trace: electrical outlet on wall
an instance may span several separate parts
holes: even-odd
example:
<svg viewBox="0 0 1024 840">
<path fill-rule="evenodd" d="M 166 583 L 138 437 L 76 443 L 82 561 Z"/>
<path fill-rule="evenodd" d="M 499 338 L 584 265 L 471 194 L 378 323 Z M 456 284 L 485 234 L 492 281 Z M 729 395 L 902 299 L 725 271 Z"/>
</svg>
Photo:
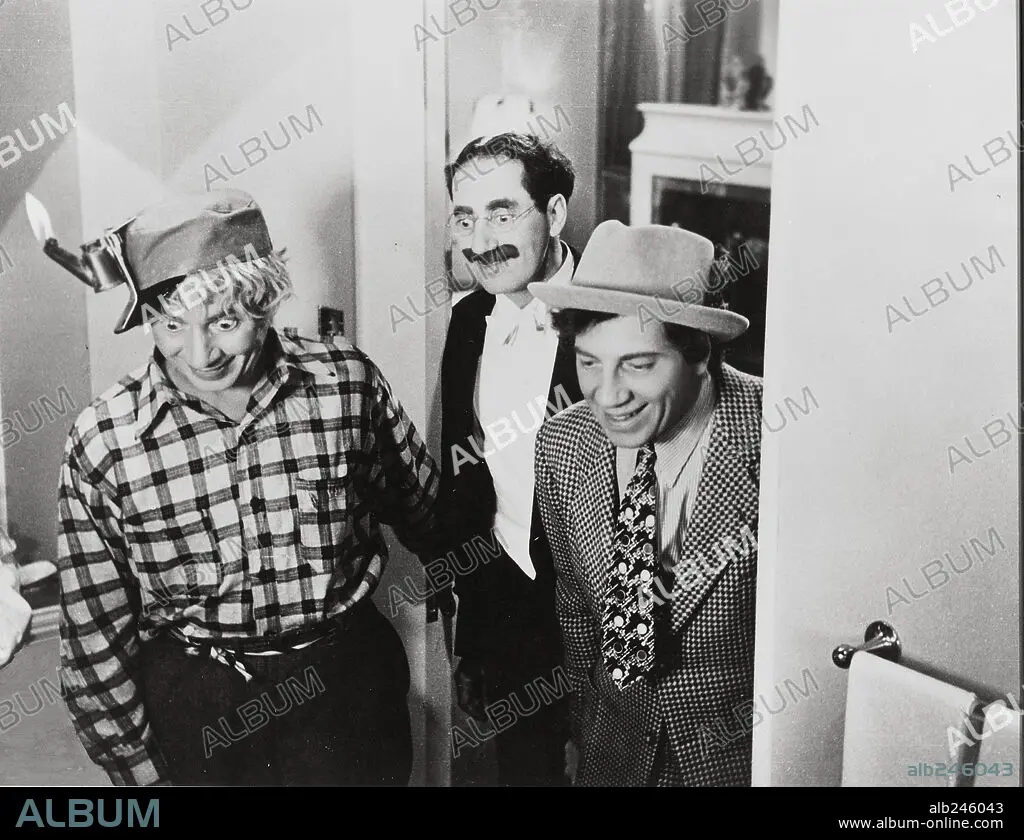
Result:
<svg viewBox="0 0 1024 840">
<path fill-rule="evenodd" d="M 322 306 L 318 308 L 318 315 L 319 333 L 321 337 L 340 336 L 344 336 L 344 312 L 339 309 Z"/>
</svg>

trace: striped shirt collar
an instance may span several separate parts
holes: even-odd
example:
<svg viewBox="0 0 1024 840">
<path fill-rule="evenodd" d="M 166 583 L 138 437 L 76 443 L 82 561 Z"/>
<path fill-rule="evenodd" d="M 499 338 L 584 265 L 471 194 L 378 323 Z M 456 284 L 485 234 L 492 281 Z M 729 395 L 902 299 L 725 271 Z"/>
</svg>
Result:
<svg viewBox="0 0 1024 840">
<path fill-rule="evenodd" d="M 660 487 L 666 490 L 678 481 L 684 467 L 689 460 L 701 439 L 714 410 L 716 399 L 716 390 L 712 376 L 706 373 L 701 380 L 701 386 L 695 403 L 680 420 L 669 438 L 654 445 L 656 457 L 655 470 Z"/>
</svg>

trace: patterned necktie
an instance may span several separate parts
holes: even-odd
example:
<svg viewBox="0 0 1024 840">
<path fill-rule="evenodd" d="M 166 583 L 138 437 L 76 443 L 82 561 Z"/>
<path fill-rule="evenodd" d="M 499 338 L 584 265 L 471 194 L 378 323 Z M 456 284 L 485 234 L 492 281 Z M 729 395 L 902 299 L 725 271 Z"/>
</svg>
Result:
<svg viewBox="0 0 1024 840">
<path fill-rule="evenodd" d="M 607 669 L 620 689 L 626 688 L 650 670 L 654 661 L 654 633 L 652 587 L 656 568 L 655 545 L 657 524 L 654 463 L 655 455 L 653 444 L 647 444 L 638 452 L 635 470 L 621 501 L 613 544 L 612 567 L 606 591 L 603 624 L 602 651 Z"/>
</svg>

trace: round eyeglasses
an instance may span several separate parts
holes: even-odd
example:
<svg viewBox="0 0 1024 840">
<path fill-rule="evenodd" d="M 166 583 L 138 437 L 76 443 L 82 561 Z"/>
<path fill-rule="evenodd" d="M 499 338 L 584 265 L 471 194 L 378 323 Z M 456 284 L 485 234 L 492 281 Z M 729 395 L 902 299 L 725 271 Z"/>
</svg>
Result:
<svg viewBox="0 0 1024 840">
<path fill-rule="evenodd" d="M 460 240 L 468 239 L 473 236 L 477 222 L 482 218 L 492 233 L 498 234 L 506 232 L 514 228 L 519 221 L 532 210 L 538 209 L 531 204 L 527 209 L 517 214 L 507 209 L 497 209 L 482 217 L 478 217 L 469 214 L 455 213 L 449 219 L 448 227 L 453 237 Z"/>
</svg>

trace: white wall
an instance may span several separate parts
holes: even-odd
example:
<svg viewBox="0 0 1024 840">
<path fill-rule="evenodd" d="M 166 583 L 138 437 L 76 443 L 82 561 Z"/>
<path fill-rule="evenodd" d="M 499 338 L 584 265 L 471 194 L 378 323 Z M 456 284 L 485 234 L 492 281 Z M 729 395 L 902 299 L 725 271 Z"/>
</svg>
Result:
<svg viewBox="0 0 1024 840">
<path fill-rule="evenodd" d="M 52 559 L 56 551 L 56 485 L 62 449 L 71 423 L 90 398 L 85 305 L 90 290 L 43 255 L 27 221 L 23 194 L 28 190 L 46 204 L 61 242 L 75 248 L 80 241 L 79 202 L 78 130 L 69 120 L 65 135 L 54 129 L 40 148 L 15 155 L 10 143 L 2 140 L 4 165 L 0 169 L 0 339 L 0 453 L 0 527 L 8 527 L 19 541 L 18 560 Z M 39 139 L 32 125 L 45 113 L 59 122 L 58 106 L 65 102 L 71 115 L 77 112 L 72 73 L 68 2 L 26 0 L 0 6 L 0 77 L 0 137 L 12 137 L 18 146 L 17 129 L 30 147 Z M 60 411 L 47 413 L 43 397 Z M 31 435 L 41 419 L 51 419 Z M 45 61 L 40 55 L 40 45 L 46 45 Z M 62 390 L 73 405 L 57 396 Z"/>
<path fill-rule="evenodd" d="M 350 41 L 353 66 L 359 68 L 350 112 L 353 155 L 358 344 L 379 365 L 433 453 L 439 452 L 438 388 L 440 361 L 448 315 L 447 307 L 427 306 L 424 285 L 443 274 L 442 241 L 444 226 L 443 146 L 445 42 L 417 50 L 414 27 L 444 13 L 443 5 L 433 0 L 402 0 L 390 3 L 386 16 L 375 3 L 353 4 Z M 416 783 L 446 786 L 451 754 L 448 725 L 450 717 L 450 670 L 440 623 L 425 624 L 426 607 L 404 605 L 393 620 L 404 635 L 412 669 L 414 702 L 410 702 L 417 752 Z M 376 597 L 386 615 L 388 583 L 411 576 L 422 592 L 424 580 L 420 563 L 393 541 L 390 569 Z M 394 315 L 391 305 L 401 307 L 413 320 Z M 426 318 L 413 314 L 430 310 Z"/>
<path fill-rule="evenodd" d="M 810 105 L 819 124 L 774 156 L 764 401 L 767 419 L 778 429 L 774 407 L 810 388 L 820 408 L 763 438 L 756 692 L 770 696 L 774 686 L 812 667 L 821 693 L 759 723 L 754 732 L 755 784 L 838 784 L 847 676 L 828 660 L 835 644 L 860 642 L 867 621 L 887 617 L 904 639 L 904 664 L 988 695 L 1019 693 L 1019 436 L 971 464 L 950 471 L 948 448 L 968 438 L 987 450 L 981 427 L 997 418 L 1018 418 L 1018 162 L 1017 86 L 1015 6 L 1004 0 L 956 29 L 938 1 L 785 2 L 781 11 L 776 119 Z M 921 566 L 995 526 L 1008 547 L 1005 553 L 940 589 L 925 586 Z M 976 255 L 991 265 L 988 248 L 994 244 L 1006 265 L 954 292 L 943 272 L 965 286 L 959 262 Z M 900 587 L 903 575 L 928 599 L 888 614 L 886 586 Z M 927 13 L 950 33 L 912 44 L 911 23 L 924 24 Z M 965 155 L 988 174 L 950 186 L 948 163 L 966 167 Z M 1001 135 L 1013 154 L 993 168 L 981 145 Z M 949 299 L 934 291 L 930 306 L 920 286 L 942 277 Z M 904 312 L 891 326 L 887 304 Z M 904 295 L 919 315 L 910 316 Z"/>
<path fill-rule="evenodd" d="M 351 103 L 353 78 L 348 40 L 352 2 L 261 0 L 225 0 L 222 14 L 209 7 L 214 26 L 203 16 L 199 3 L 177 0 L 143 4 L 117 0 L 72 5 L 76 92 L 81 116 L 82 216 L 85 235 L 94 235 L 170 191 L 232 186 L 252 192 L 266 213 L 276 247 L 287 247 L 297 297 L 283 308 L 277 322 L 315 334 L 317 305 L 335 305 L 346 311 L 346 333 L 354 336 L 355 292 L 352 235 Z M 141 330 L 116 338 L 111 331 L 128 293 L 117 289 L 89 300 L 92 383 L 97 392 L 145 359 L 152 342 Z M 251 166 L 238 148 L 252 136 L 259 137 L 268 157 L 249 146 Z M 286 124 L 291 144 L 279 151 L 270 150 L 262 132 L 267 131 L 278 145 L 285 145 L 279 120 Z M 289 120 L 294 116 L 313 131 Z M 307 109 L 311 104 L 319 121 Z"/>
</svg>

